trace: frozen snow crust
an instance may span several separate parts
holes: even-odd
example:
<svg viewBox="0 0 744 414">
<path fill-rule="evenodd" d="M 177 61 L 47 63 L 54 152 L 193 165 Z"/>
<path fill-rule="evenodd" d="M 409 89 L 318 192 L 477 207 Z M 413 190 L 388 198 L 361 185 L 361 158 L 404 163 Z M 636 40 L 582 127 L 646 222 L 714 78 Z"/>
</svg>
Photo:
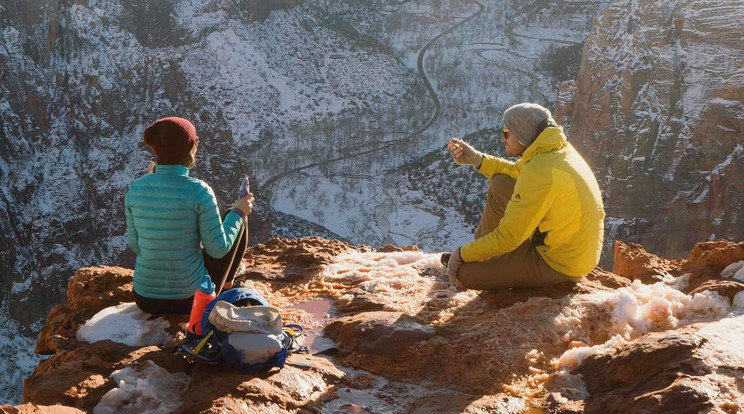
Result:
<svg viewBox="0 0 744 414">
<path fill-rule="evenodd" d="M 645 285 L 636 280 L 628 287 L 614 291 L 575 296 L 569 308 L 574 309 L 584 306 L 598 306 L 608 311 L 610 317 L 605 325 L 607 335 L 612 336 L 605 343 L 574 347 L 562 354 L 555 364 L 560 368 L 574 368 L 588 356 L 604 352 L 648 332 L 668 330 L 696 322 L 718 320 L 737 313 L 744 313 L 744 309 L 737 305 L 732 309 L 730 300 L 713 291 L 709 291 L 688 295 L 662 283 L 656 283 L 652 285 Z M 577 320 L 569 314 L 561 315 L 556 319 L 558 330 L 566 329 L 564 341 L 580 341 L 588 339 L 575 331 Z"/>
<path fill-rule="evenodd" d="M 107 339 L 131 346 L 163 345 L 173 341 L 164 330 L 170 327 L 170 323 L 161 317 L 151 319 L 151 315 L 140 310 L 135 303 L 131 302 L 106 308 L 97 313 L 80 328 L 76 335 L 77 339 L 82 341 L 91 342 Z"/>
<path fill-rule="evenodd" d="M 93 410 L 93 414 L 117 414 L 121 413 L 136 414 L 166 414 L 175 411 L 181 404 L 183 394 L 190 384 L 190 378 L 182 373 L 172 374 L 149 360 L 146 365 L 139 370 L 129 367 L 115 371 L 111 374 L 111 378 L 116 382 L 117 387 L 107 392 Z"/>
</svg>

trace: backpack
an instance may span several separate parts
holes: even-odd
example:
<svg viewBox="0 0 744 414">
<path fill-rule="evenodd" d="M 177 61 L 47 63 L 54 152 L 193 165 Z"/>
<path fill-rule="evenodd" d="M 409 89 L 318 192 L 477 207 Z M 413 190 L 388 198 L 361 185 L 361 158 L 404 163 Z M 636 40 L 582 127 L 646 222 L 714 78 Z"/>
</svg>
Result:
<svg viewBox="0 0 744 414">
<path fill-rule="evenodd" d="M 236 366 L 241 373 L 248 373 L 252 371 L 268 369 L 273 367 L 282 368 L 288 355 L 292 353 L 307 352 L 307 348 L 300 346 L 297 340 L 304 332 L 300 325 L 283 325 L 280 312 L 258 294 L 246 288 L 234 288 L 221 293 L 206 306 L 201 318 L 202 336 L 189 334 L 184 342 L 176 347 L 173 352 L 183 352 L 198 361 L 209 363 L 225 362 Z"/>
</svg>

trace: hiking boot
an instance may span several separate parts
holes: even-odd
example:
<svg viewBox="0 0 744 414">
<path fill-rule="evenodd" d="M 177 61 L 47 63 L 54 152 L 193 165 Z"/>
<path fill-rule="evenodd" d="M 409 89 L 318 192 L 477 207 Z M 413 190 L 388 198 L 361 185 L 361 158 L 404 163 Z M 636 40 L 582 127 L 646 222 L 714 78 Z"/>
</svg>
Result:
<svg viewBox="0 0 744 414">
<path fill-rule="evenodd" d="M 442 253 L 441 258 L 440 256 L 440 261 L 445 268 L 447 268 L 451 255 L 451 253 Z"/>
</svg>

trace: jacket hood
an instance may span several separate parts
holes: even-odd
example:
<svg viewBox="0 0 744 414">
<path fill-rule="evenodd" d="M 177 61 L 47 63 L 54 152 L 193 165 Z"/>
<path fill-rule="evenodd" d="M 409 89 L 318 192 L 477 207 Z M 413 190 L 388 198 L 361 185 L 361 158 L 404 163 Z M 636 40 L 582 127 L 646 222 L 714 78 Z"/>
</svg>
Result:
<svg viewBox="0 0 744 414">
<path fill-rule="evenodd" d="M 533 143 L 526 149 L 522 156 L 520 161 L 526 163 L 537 154 L 542 153 L 550 152 L 562 149 L 568 145 L 567 139 L 563 131 L 562 127 L 549 127 L 544 129 Z"/>
</svg>

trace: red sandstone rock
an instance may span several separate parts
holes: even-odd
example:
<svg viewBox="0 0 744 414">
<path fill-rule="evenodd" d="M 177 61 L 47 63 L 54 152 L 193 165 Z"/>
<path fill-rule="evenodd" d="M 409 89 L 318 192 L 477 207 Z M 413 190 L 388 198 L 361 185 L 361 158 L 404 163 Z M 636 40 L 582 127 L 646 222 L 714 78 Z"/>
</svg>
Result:
<svg viewBox="0 0 744 414">
<path fill-rule="evenodd" d="M 254 280 L 270 280 L 296 282 L 305 279 L 317 271 L 318 266 L 332 262 L 335 256 L 351 248 L 348 244 L 336 240 L 330 241 L 315 236 L 301 239 L 290 239 L 276 238 L 253 247 L 248 251 L 244 259 L 246 270 L 237 277 Z"/>
<path fill-rule="evenodd" d="M 744 333 L 744 317 L 707 324 L 692 325 L 669 332 L 651 333 L 606 354 L 590 357 L 579 366 L 578 371 L 583 375 L 590 397 L 585 400 L 585 412 L 607 414 L 635 412 L 692 413 L 707 412 L 715 407 L 736 409 L 734 411 L 722 410 L 716 412 L 739 412 L 744 409 L 744 396 L 736 388 L 744 385 L 740 373 L 744 368 L 744 355 L 731 353 L 738 348 L 721 334 L 734 329 Z"/>
<path fill-rule="evenodd" d="M 420 251 L 420 250 L 417 246 L 409 245 L 399 246 L 401 247 L 391 244 L 387 244 L 376 250 L 379 252 L 391 252 L 414 251 Z"/>
<path fill-rule="evenodd" d="M 685 291 L 689 292 L 697 289 L 708 280 L 722 279 L 720 273 L 729 264 L 739 261 L 744 260 L 744 242 L 735 243 L 723 240 L 718 241 L 698 243 L 692 251 L 688 259 L 681 267 L 680 272 L 689 273 L 689 284 Z"/>
<path fill-rule="evenodd" d="M 172 373 L 185 373 L 193 382 L 176 413 L 267 412 L 316 412 L 350 388 L 396 404 L 400 412 L 489 412 L 522 413 L 534 405 L 556 412 L 621 412 L 619 406 L 653 410 L 654 402 L 670 409 L 715 405 L 725 412 L 734 412 L 744 405 L 740 384 L 726 374 L 744 371 L 741 351 L 710 332 L 701 334 L 713 322 L 650 334 L 606 354 L 588 358 L 579 367 L 591 395 L 583 395 L 576 384 L 562 383 L 555 377 L 541 386 L 553 369 L 550 361 L 572 346 L 603 343 L 609 339 L 610 310 L 598 303 L 577 298 L 607 293 L 630 284 L 630 279 L 596 269 L 574 285 L 519 291 L 488 292 L 458 291 L 448 283 L 442 269 L 419 269 L 417 277 L 390 267 L 387 283 L 369 278 L 370 266 L 332 276 L 320 271 L 340 253 L 353 248 L 343 243 L 314 238 L 298 240 L 277 239 L 253 249 L 244 259 L 250 270 L 272 272 L 272 276 L 255 279 L 250 283 L 270 302 L 284 310 L 285 322 L 299 321 L 310 327 L 316 319 L 291 306 L 305 301 L 322 300 L 332 303 L 326 333 L 342 351 L 335 361 L 316 356 L 292 355 L 286 368 L 252 376 L 240 375 L 229 367 L 194 364 L 160 346 L 134 348 L 108 341 L 86 344 L 73 339 L 78 326 L 99 310 L 131 299 L 131 270 L 116 268 L 82 268 L 71 280 L 67 303 L 52 310 L 39 342 L 39 348 L 56 354 L 41 363 L 25 384 L 24 401 L 44 405 L 62 404 L 89 412 L 114 385 L 109 376 L 114 370 L 153 362 Z M 718 243 L 704 247 L 683 265 L 694 268 L 691 278 L 700 281 L 695 291 L 716 290 L 729 298 L 742 289 L 739 282 L 719 280 L 720 268 L 737 259 L 737 243 Z M 655 261 L 649 254 L 627 255 L 643 263 L 667 263 L 672 274 L 683 272 L 674 262 Z M 712 401 L 700 391 L 714 386 L 727 387 L 725 400 Z M 371 373 L 348 376 L 337 364 L 363 369 Z M 721 331 L 734 332 L 741 327 L 730 317 Z M 378 390 L 376 374 L 392 382 Z M 432 388 L 411 394 L 413 388 L 425 382 Z M 572 321 L 570 329 L 555 322 L 562 317 Z M 174 333 L 183 318 L 170 317 Z M 354 411 L 364 407 L 352 404 L 346 407 Z M 248 273 L 242 274 L 237 282 L 243 283 Z M 716 366 L 718 378 L 710 376 Z"/>
<path fill-rule="evenodd" d="M 721 240 L 717 241 L 697 243 L 687 260 L 669 260 L 657 257 L 645 251 L 643 247 L 637 244 L 617 241 L 615 245 L 615 257 L 613 273 L 633 279 L 639 279 L 645 283 L 652 283 L 664 279 L 656 276 L 665 274 L 674 275 L 689 274 L 688 286 L 683 290 L 688 293 L 695 293 L 707 290 L 714 290 L 732 299 L 736 292 L 741 291 L 742 283 L 730 280 L 722 280 L 720 274 L 727 265 L 744 259 L 744 242 L 737 243 Z"/>
<path fill-rule="evenodd" d="M 0 406 L 0 412 L 6 414 L 83 414 L 84 412 L 74 408 L 59 405 L 49 406 L 45 406 L 33 404 L 21 404 L 23 405 L 14 406 L 4 405 Z"/>
<path fill-rule="evenodd" d="M 630 286 L 631 280 L 621 275 L 620 275 L 605 271 L 597 267 L 589 274 L 583 277 L 583 279 L 579 284 L 579 286 L 586 285 L 591 286 L 591 289 L 585 289 L 584 292 L 587 292 L 591 290 L 612 289 L 617 289 L 623 287 Z"/>
<path fill-rule="evenodd" d="M 649 253 L 640 245 L 635 243 L 624 243 L 616 240 L 614 248 L 614 258 L 613 273 L 627 278 L 633 280 L 639 279 L 644 283 L 653 283 L 663 280 L 663 275 L 670 274 L 673 269 L 679 268 L 680 260 L 675 261 L 663 259 Z"/>
<path fill-rule="evenodd" d="M 276 238 L 252 248 L 246 255 L 246 259 L 249 263 L 252 260 L 260 263 L 273 258 L 280 260 L 281 262 L 307 266 L 317 265 L 331 263 L 335 256 L 353 247 L 337 240 L 327 240 L 317 237 L 309 237 L 300 239 L 290 239 Z"/>
<path fill-rule="evenodd" d="M 699 285 L 688 293 L 691 295 L 706 291 L 712 291 L 716 292 L 732 301 L 737 293 L 744 291 L 744 283 L 733 280 L 707 280 Z"/>
<path fill-rule="evenodd" d="M 436 332 L 432 326 L 423 325 L 409 316 L 399 312 L 367 312 L 356 315 L 337 319 L 326 327 L 325 332 L 341 346 L 356 353 L 371 354 L 390 356 L 398 355 L 422 341 L 432 338 Z"/>
<path fill-rule="evenodd" d="M 403 413 L 408 414 L 454 413 L 470 414 L 491 413 L 500 413 L 513 412 L 516 408 L 518 413 L 530 414 L 530 410 L 526 404 L 518 399 L 502 394 L 490 396 L 485 396 L 474 394 L 454 395 L 450 393 L 445 393 L 437 395 L 429 395 L 416 399 L 408 404 Z M 535 414 L 540 411 L 536 410 Z"/>
<path fill-rule="evenodd" d="M 58 349 L 70 349 L 76 346 L 75 334 L 79 326 L 99 311 L 107 307 L 116 305 L 123 302 L 134 302 L 132 280 L 133 271 L 119 267 L 99 266 L 79 269 L 68 283 L 67 302 L 54 306 L 47 317 L 46 323 L 39 336 L 35 350 L 36 354 L 48 354 L 53 353 Z"/>
<path fill-rule="evenodd" d="M 245 412 L 252 413 L 318 412 L 323 401 L 332 397 L 332 391 L 336 384 L 342 383 L 344 374 L 325 358 L 303 355 L 294 355 L 284 369 L 250 375 L 239 374 L 234 370 L 226 370 L 224 366 L 195 365 L 191 371 L 192 385 L 184 396 L 183 405 L 175 412 L 184 414 L 200 412 L 205 413 Z"/>
<path fill-rule="evenodd" d="M 101 341 L 93 344 L 80 344 L 78 348 L 68 351 L 59 351 L 52 357 L 39 363 L 37 367 L 32 374 L 24 383 L 24 402 L 30 402 L 47 405 L 56 404 L 61 404 L 78 408 L 85 411 L 90 411 L 98 402 L 103 395 L 115 386 L 108 378 L 111 372 L 122 367 L 122 362 L 134 348 L 108 341 Z"/>
<path fill-rule="evenodd" d="M 342 359 L 345 363 L 389 378 L 417 383 L 425 381 L 463 392 L 489 395 L 501 391 L 501 385 L 509 381 L 513 375 L 529 375 L 530 363 L 524 358 L 533 348 L 538 348 L 553 356 L 563 351 L 562 340 L 552 326 L 554 316 L 560 313 L 562 301 L 545 298 L 535 298 L 517 303 L 505 309 L 482 300 L 476 295 L 469 296 L 468 303 L 457 305 L 451 318 L 437 319 L 450 306 L 454 306 L 452 297 L 438 297 L 434 294 L 426 307 L 399 328 L 394 325 L 400 318 L 392 312 L 374 312 L 337 319 L 328 326 L 326 333 L 351 352 Z M 420 326 L 432 325 L 436 330 L 434 335 L 429 331 L 422 332 Z"/>
<path fill-rule="evenodd" d="M 744 242 L 735 243 L 723 240 L 699 243 L 695 245 L 688 258 L 682 267 L 682 271 L 689 272 L 707 268 L 720 269 L 719 272 L 729 264 L 737 261 L 744 260 Z"/>
</svg>

